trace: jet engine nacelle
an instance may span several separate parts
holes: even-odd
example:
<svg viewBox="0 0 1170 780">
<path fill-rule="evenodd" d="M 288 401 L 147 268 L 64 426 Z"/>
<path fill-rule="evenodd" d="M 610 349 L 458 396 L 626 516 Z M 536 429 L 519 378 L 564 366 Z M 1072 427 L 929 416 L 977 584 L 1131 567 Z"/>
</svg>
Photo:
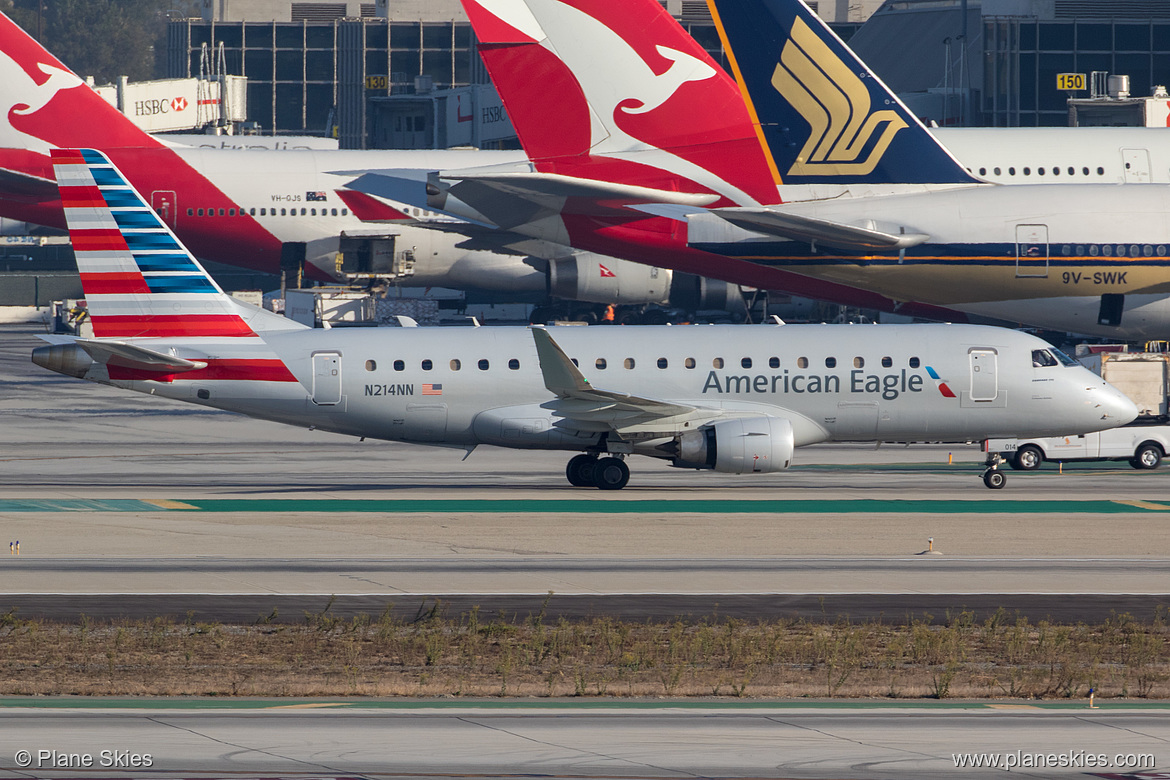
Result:
<svg viewBox="0 0 1170 780">
<path fill-rule="evenodd" d="M 736 474 L 777 472 L 789 468 L 795 448 L 793 430 L 789 419 L 766 416 L 728 419 L 682 434 L 678 440 L 678 455 L 671 464 L 683 468 L 712 469 L 716 471 Z"/>
<path fill-rule="evenodd" d="M 735 315 L 746 311 L 743 295 L 738 285 L 592 253 L 581 253 L 570 257 L 551 260 L 548 266 L 548 293 L 555 298 L 597 303 L 629 304 L 633 305 L 650 303 L 680 308 L 691 312 L 707 310 L 727 311 Z"/>
<path fill-rule="evenodd" d="M 582 253 L 571 257 L 555 259 L 549 262 L 548 281 L 549 294 L 553 297 L 595 303 L 629 304 L 668 303 L 672 274 L 669 270 L 590 253 Z"/>
</svg>

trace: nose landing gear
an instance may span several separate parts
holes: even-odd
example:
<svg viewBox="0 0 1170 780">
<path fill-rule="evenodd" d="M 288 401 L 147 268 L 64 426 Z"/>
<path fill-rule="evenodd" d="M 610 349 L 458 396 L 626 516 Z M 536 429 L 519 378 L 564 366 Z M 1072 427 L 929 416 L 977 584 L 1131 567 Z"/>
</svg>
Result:
<svg viewBox="0 0 1170 780">
<path fill-rule="evenodd" d="M 990 489 L 1002 489 L 1006 483 L 1006 476 L 999 468 L 1004 462 L 1000 454 L 996 453 L 989 453 L 986 463 L 987 467 L 982 476 L 985 486 Z"/>
<path fill-rule="evenodd" d="M 566 476 L 571 485 L 582 487 L 595 487 L 602 490 L 619 490 L 627 485 L 631 471 L 622 458 L 611 456 L 600 458 L 590 454 L 580 454 L 571 459 L 566 467 Z"/>
</svg>

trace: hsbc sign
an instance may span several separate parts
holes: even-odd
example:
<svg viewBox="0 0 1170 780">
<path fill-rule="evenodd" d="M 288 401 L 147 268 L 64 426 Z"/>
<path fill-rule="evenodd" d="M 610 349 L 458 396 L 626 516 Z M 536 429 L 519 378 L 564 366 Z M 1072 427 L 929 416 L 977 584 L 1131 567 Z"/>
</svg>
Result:
<svg viewBox="0 0 1170 780">
<path fill-rule="evenodd" d="M 180 96 L 169 99 L 151 99 L 134 101 L 134 116 L 139 117 L 152 116 L 185 110 L 190 102 L 184 97 Z"/>
<path fill-rule="evenodd" d="M 150 132 L 196 129 L 209 122 L 220 121 L 223 107 L 221 103 L 222 92 L 220 83 L 190 78 L 120 84 L 116 105 L 143 130 Z"/>
</svg>

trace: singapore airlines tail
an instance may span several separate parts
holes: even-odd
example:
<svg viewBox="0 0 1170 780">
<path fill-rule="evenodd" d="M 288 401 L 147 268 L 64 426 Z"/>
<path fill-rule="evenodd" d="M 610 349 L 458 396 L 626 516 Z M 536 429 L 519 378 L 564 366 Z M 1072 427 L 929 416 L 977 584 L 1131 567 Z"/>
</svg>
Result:
<svg viewBox="0 0 1170 780">
<path fill-rule="evenodd" d="M 976 182 L 874 73 L 800 0 L 707 0 L 731 65 L 779 182 L 786 184 L 837 183 L 903 184 L 924 183 L 972 183 Z"/>
<path fill-rule="evenodd" d="M 52 149 L 51 156 L 95 336 L 119 338 L 164 337 L 255 337 L 258 330 L 285 330 L 302 327 L 282 317 L 240 303 L 223 292 L 117 168 L 101 152 L 90 149 Z"/>
</svg>

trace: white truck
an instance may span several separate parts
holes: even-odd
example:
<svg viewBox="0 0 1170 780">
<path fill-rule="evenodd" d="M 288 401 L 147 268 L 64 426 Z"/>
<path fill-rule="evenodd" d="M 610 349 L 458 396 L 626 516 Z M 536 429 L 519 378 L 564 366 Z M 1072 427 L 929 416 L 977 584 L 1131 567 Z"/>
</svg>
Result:
<svg viewBox="0 0 1170 780">
<path fill-rule="evenodd" d="M 985 442 L 985 451 L 991 456 L 997 452 L 1013 468 L 1019 470 L 1037 470 L 1045 460 L 1061 462 L 1103 460 L 1127 461 L 1136 469 L 1155 469 L 1170 450 L 1170 346 L 1163 342 L 1150 342 L 1144 352 L 1128 352 L 1123 345 L 1115 348 L 1088 347 L 1078 350 L 1078 360 L 1132 399 L 1140 410 L 1140 418 L 1126 426 L 1090 434 L 1032 439 L 992 439 Z"/>
<path fill-rule="evenodd" d="M 1127 461 L 1136 469 L 1156 469 L 1170 449 L 1170 425 L 1151 425 L 1133 424 L 1131 425 L 1088 434 L 1026 439 L 1008 438 L 986 440 L 986 452 L 999 454 L 1014 469 L 1028 471 L 1038 469 L 1045 460 L 1060 462 L 1102 460 Z"/>
</svg>

